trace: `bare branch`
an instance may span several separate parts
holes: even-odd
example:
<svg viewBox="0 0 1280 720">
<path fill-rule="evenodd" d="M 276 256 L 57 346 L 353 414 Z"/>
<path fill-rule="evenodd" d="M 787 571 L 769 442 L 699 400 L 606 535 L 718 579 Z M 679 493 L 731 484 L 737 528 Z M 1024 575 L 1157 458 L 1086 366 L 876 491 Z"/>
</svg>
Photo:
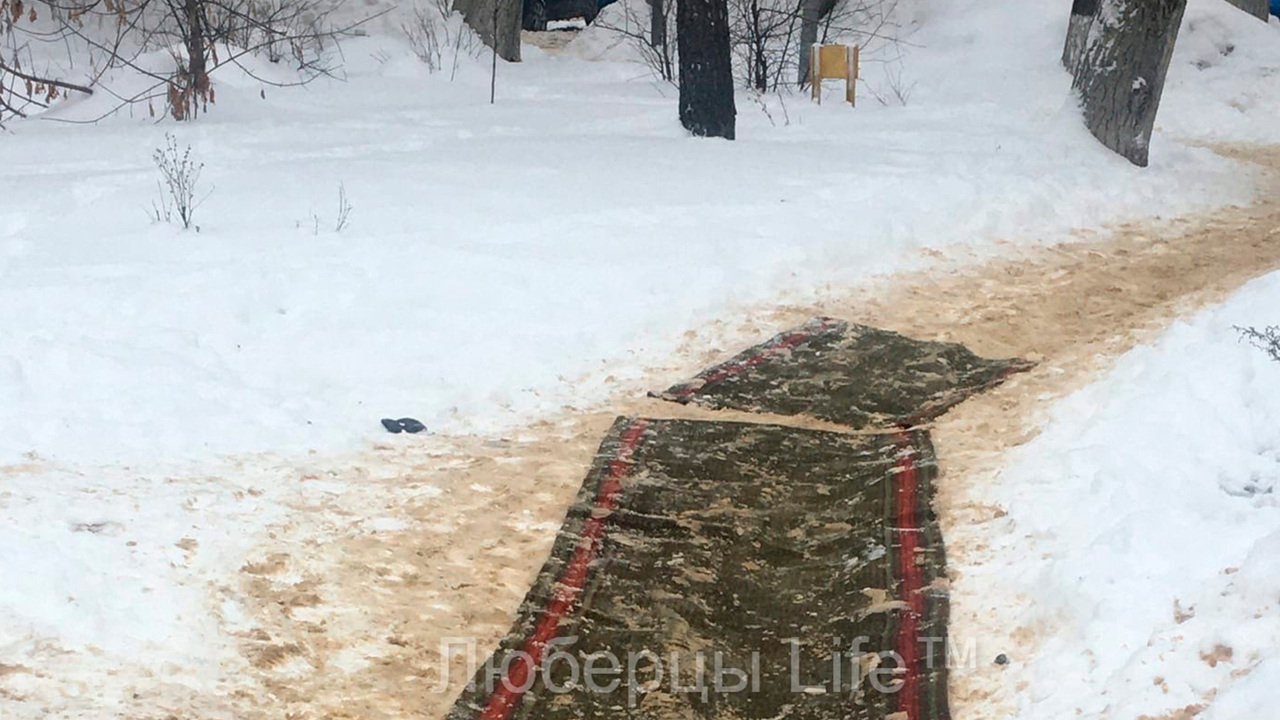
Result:
<svg viewBox="0 0 1280 720">
<path fill-rule="evenodd" d="M 25 81 L 76 91 L 90 95 L 94 93 L 93 89 L 88 87 L 60 80 L 36 76 L 27 74 L 9 66 L 0 58 L 0 72 L 7 73 Z"/>
</svg>

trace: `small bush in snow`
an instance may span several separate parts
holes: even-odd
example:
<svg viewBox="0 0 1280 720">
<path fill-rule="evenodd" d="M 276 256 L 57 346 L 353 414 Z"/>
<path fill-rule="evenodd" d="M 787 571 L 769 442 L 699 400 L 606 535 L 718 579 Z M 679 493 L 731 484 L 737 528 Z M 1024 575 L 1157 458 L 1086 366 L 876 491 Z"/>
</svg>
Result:
<svg viewBox="0 0 1280 720">
<path fill-rule="evenodd" d="M 780 118 L 784 126 L 789 126 L 791 123 L 790 116 L 784 95 L 781 91 L 774 93 L 771 97 L 766 97 L 765 93 L 753 90 L 749 92 L 749 96 L 753 102 L 759 107 L 771 126 L 777 127 L 778 122 L 770 108 L 771 99 L 776 100 L 780 111 Z"/>
<path fill-rule="evenodd" d="M 353 206 L 348 197 L 343 183 L 339 183 L 338 190 L 338 200 L 336 214 L 333 223 L 333 231 L 340 234 L 349 226 L 351 213 L 353 212 Z M 321 231 L 322 225 L 328 225 L 327 221 L 322 220 L 321 215 L 312 211 L 308 221 L 312 229 L 312 234 L 318 236 Z M 304 228 L 304 221 L 300 220 L 296 222 L 296 227 L 300 229 Z"/>
<path fill-rule="evenodd" d="M 334 230 L 339 233 L 348 227 L 350 215 L 353 209 L 346 194 L 344 184 L 340 183 L 338 191 L 338 207 Z"/>
<path fill-rule="evenodd" d="M 462 57 L 479 58 L 484 50 L 484 45 L 458 13 L 452 10 L 450 0 L 429 0 L 428 6 L 415 5 L 413 21 L 401 26 L 414 53 L 428 68 L 432 74 L 448 68 L 452 81 Z"/>
<path fill-rule="evenodd" d="M 1280 363 L 1280 326 L 1267 326 L 1260 330 L 1254 327 L 1245 327 L 1235 326 L 1234 328 L 1240 335 L 1241 339 L 1246 340 L 1251 344 L 1267 353 L 1274 360 Z"/>
<path fill-rule="evenodd" d="M 195 211 L 208 195 L 197 199 L 196 190 L 204 164 L 191 157 L 191 147 L 179 148 L 176 138 L 166 132 L 166 145 L 153 151 L 153 159 L 162 177 L 157 183 L 160 197 L 153 204 L 151 215 L 154 222 L 173 222 L 176 218 L 186 230 L 191 227 Z"/>
<path fill-rule="evenodd" d="M 883 105 L 897 105 L 905 107 L 908 103 L 915 86 L 914 82 L 908 84 L 904 79 L 901 58 L 895 62 L 887 62 L 884 66 L 884 85 L 878 90 L 874 84 L 866 84 L 866 86 L 874 98 Z"/>
</svg>

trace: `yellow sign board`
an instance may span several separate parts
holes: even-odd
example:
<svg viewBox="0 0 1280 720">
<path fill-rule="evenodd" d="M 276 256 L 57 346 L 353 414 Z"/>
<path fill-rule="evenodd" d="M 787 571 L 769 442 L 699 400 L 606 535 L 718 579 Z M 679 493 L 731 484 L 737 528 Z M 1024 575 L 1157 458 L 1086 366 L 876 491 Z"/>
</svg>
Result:
<svg viewBox="0 0 1280 720">
<path fill-rule="evenodd" d="M 842 79 L 846 81 L 846 100 L 852 105 L 856 106 L 856 84 L 859 74 L 859 46 L 829 45 L 814 44 L 810 54 L 810 79 L 814 101 L 821 103 L 821 84 L 823 79 Z"/>
</svg>

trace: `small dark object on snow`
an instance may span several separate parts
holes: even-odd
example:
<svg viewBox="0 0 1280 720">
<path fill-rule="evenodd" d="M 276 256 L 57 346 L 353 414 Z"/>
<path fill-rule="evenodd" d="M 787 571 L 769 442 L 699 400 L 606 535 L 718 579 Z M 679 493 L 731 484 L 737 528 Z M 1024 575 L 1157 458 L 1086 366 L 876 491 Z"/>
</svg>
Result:
<svg viewBox="0 0 1280 720">
<path fill-rule="evenodd" d="M 420 433 L 426 431 L 426 426 L 415 419 L 406 417 L 395 420 L 387 418 L 382 419 L 381 423 L 388 432 L 395 433 L 399 433 L 404 432 L 412 434 Z"/>
<path fill-rule="evenodd" d="M 1008 658 L 1006 654 L 1001 653 L 995 657 L 995 664 L 1000 665 L 1005 665 L 1009 662 Z"/>
<path fill-rule="evenodd" d="M 426 430 L 426 426 L 415 419 L 406 417 L 405 418 L 401 418 L 397 421 L 405 432 L 413 434 L 422 432 Z"/>
</svg>

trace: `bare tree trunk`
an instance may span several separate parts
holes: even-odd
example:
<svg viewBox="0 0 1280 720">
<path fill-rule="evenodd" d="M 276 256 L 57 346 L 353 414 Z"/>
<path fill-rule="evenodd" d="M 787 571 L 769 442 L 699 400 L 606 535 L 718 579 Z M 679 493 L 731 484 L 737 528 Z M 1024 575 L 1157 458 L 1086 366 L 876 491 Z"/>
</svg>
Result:
<svg viewBox="0 0 1280 720">
<path fill-rule="evenodd" d="M 667 20 L 667 9 L 665 4 L 665 0 L 649 0 L 651 12 L 650 35 L 650 43 L 653 48 L 661 48 L 665 46 L 667 42 L 666 34 Z"/>
<path fill-rule="evenodd" d="M 520 31 L 523 23 L 522 0 L 453 0 L 453 8 L 461 13 L 467 23 L 487 45 L 496 50 L 499 57 L 511 62 L 518 62 L 520 58 Z M 494 21 L 495 8 L 497 12 L 497 22 Z"/>
<path fill-rule="evenodd" d="M 798 85 L 803 86 L 809 81 L 810 55 L 812 46 L 819 41 L 818 33 L 822 20 L 835 11 L 838 0 L 799 0 L 800 5 L 799 12 L 801 19 L 800 45 L 799 50 Z"/>
<path fill-rule="evenodd" d="M 206 66 L 204 20 L 201 0 L 185 0 L 188 29 L 186 40 L 186 48 L 188 55 L 188 109 L 190 117 L 193 120 L 198 113 L 199 100 L 208 96 L 208 78 Z"/>
<path fill-rule="evenodd" d="M 824 0 L 799 0 L 800 4 L 801 27 L 799 52 L 797 85 L 802 87 L 809 81 L 810 63 L 810 56 L 812 47 L 818 40 L 818 31 Z"/>
<path fill-rule="evenodd" d="M 751 60 L 749 64 L 751 75 L 752 87 L 761 92 L 765 92 L 769 89 L 768 76 L 767 40 L 762 21 L 762 11 L 759 4 L 759 0 L 750 0 L 749 10 L 750 14 L 749 25 Z"/>
<path fill-rule="evenodd" d="M 1089 34 L 1089 39 L 1075 71 L 1073 87 L 1081 96 L 1086 126 L 1106 146 L 1141 167 L 1148 165 L 1148 148 L 1169 64 L 1187 0 L 1103 0 Z"/>
<path fill-rule="evenodd" d="M 693 135 L 734 139 L 736 114 L 730 52 L 727 5 L 726 0 L 680 0 L 677 4 L 677 39 L 679 62 L 679 115 L 682 123 Z"/>
<path fill-rule="evenodd" d="M 168 0 L 167 8 L 176 22 L 181 42 L 187 56 L 185 66 L 179 65 L 173 77 L 168 80 L 167 99 L 170 113 L 177 120 L 194 120 L 201 109 L 201 101 L 208 102 L 210 95 L 208 72 L 208 60 L 206 56 L 208 31 L 203 4 L 205 0 Z"/>
<path fill-rule="evenodd" d="M 1070 72 L 1074 73 L 1087 43 L 1089 30 L 1092 25 L 1098 9 L 1098 0 L 1074 0 L 1072 7 L 1068 30 L 1062 60 L 1064 67 Z"/>
</svg>

